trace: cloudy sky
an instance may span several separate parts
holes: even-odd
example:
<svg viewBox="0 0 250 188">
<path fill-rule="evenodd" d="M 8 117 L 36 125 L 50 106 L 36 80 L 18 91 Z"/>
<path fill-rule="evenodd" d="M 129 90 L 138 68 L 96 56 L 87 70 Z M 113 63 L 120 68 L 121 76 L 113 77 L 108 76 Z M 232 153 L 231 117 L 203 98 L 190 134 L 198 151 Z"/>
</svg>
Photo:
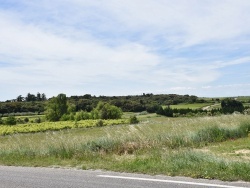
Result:
<svg viewBox="0 0 250 188">
<path fill-rule="evenodd" d="M 39 92 L 44 93 L 49 97 L 64 93 L 68 96 L 89 94 L 96 95 L 135 95 L 144 93 L 165 94 L 171 93 L 213 97 L 228 96 L 250 95 L 250 0 L 244 0 L 92 0 L 0 0 L 0 101 L 15 98 L 19 95 L 26 96 L 28 92 L 35 94 Z"/>
</svg>

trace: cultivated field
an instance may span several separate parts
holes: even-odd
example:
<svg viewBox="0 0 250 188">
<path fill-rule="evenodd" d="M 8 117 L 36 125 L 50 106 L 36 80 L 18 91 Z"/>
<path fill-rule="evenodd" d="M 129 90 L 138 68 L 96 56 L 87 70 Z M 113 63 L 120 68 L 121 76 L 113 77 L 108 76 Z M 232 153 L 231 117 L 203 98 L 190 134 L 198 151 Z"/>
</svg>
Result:
<svg viewBox="0 0 250 188">
<path fill-rule="evenodd" d="M 81 169 L 98 169 L 155 174 L 177 175 L 188 176 L 198 178 L 204 178 L 228 180 L 241 180 L 250 181 L 250 164 L 249 160 L 250 154 L 250 140 L 249 136 L 250 126 L 250 116 L 246 115 L 225 115 L 213 117 L 171 118 L 164 117 L 153 114 L 145 114 L 136 116 L 140 119 L 140 123 L 135 125 L 125 124 L 99 127 L 91 126 L 88 128 L 72 127 L 69 129 L 63 129 L 59 131 L 49 131 L 34 133 L 16 134 L 0 136 L 0 164 L 7 165 L 39 166 L 62 167 L 73 167 Z M 124 117 L 129 116 L 125 114 Z"/>
<path fill-rule="evenodd" d="M 91 120 L 71 121 L 67 121 L 51 122 L 33 123 L 19 124 L 14 126 L 2 125 L 0 127 L 0 135 L 8 135 L 20 133 L 33 133 L 37 132 L 54 131 L 59 131 L 65 129 L 84 128 L 95 127 L 102 126 L 106 126 L 124 124 L 128 124 L 128 120 L 124 119 L 119 119 L 115 120 Z"/>
</svg>

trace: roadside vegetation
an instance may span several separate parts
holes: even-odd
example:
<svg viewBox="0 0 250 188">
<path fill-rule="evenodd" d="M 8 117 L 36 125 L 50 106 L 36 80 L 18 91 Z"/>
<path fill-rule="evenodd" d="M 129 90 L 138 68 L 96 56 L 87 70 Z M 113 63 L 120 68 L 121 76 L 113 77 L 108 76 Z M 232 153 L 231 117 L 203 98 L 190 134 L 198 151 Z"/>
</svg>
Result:
<svg viewBox="0 0 250 188">
<path fill-rule="evenodd" d="M 28 102 L 44 102 L 44 111 L 34 115 L 18 116 L 14 113 L 0 118 L 0 165 L 7 165 L 65 167 L 72 167 L 80 169 L 101 169 L 128 172 L 133 172 L 153 174 L 164 174 L 174 176 L 178 175 L 199 178 L 230 180 L 239 180 L 250 181 L 250 164 L 249 160 L 250 154 L 250 125 L 249 106 L 235 99 L 199 99 L 194 96 L 185 96 L 171 95 L 155 96 L 147 93 L 141 96 L 127 98 L 131 103 L 131 98 L 136 99 L 133 104 L 137 104 L 136 100 L 140 99 L 141 108 L 132 110 L 124 111 L 124 101 L 121 106 L 113 104 L 123 99 L 101 97 L 104 100 L 96 101 L 94 106 L 90 106 L 85 109 L 80 107 L 78 102 L 87 99 L 92 100 L 92 96 L 86 95 L 82 98 L 72 97 L 68 98 L 63 93 L 48 100 L 38 100 L 35 95 L 29 94 L 30 100 L 37 100 Z M 176 100 L 171 102 L 158 102 L 165 97 Z M 181 106 L 174 106 L 178 97 Z M 20 103 L 25 103 L 23 98 L 19 96 Z M 180 99 L 190 100 L 186 104 Z M 147 98 L 149 103 L 144 102 Z M 127 109 L 132 108 L 127 105 Z"/>
<path fill-rule="evenodd" d="M 0 164 L 9 165 L 40 166 L 54 166 L 74 167 L 82 169 L 102 169 L 120 171 L 155 174 L 178 175 L 189 176 L 197 178 L 204 178 L 228 180 L 241 180 L 250 181 L 250 164 L 248 160 L 243 160 L 235 154 L 235 158 L 224 154 L 224 150 L 211 150 L 207 151 L 209 147 L 216 147 L 226 143 L 232 144 L 239 139 L 247 139 L 250 129 L 250 117 L 246 115 L 226 115 L 215 117 L 170 118 L 154 115 L 149 116 L 145 115 L 138 115 L 139 123 L 87 128 L 68 129 L 57 131 L 42 132 L 33 134 L 17 134 L 0 137 Z M 250 139 L 241 149 L 249 149 Z"/>
</svg>

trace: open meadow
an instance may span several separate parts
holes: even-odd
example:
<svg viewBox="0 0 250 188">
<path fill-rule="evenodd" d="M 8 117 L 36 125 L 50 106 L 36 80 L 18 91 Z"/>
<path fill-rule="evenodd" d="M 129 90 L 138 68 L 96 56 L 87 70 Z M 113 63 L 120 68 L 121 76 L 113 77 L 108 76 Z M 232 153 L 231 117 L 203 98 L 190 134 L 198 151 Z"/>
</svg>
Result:
<svg viewBox="0 0 250 188">
<path fill-rule="evenodd" d="M 117 171 L 145 173 L 152 174 L 162 174 L 174 176 L 188 176 L 198 178 L 203 178 L 227 180 L 239 180 L 250 181 L 250 164 L 249 160 L 250 154 L 250 140 L 249 136 L 250 126 L 250 116 L 246 115 L 224 115 L 215 117 L 169 118 L 152 114 L 145 114 L 136 116 L 140 120 L 140 124 L 128 124 L 127 119 L 115 120 L 118 121 L 100 127 L 92 126 L 74 126 L 70 127 L 70 122 L 59 122 L 53 123 L 43 122 L 49 126 L 57 126 L 61 124 L 69 126 L 61 129 L 49 129 L 34 133 L 14 133 L 0 136 L 0 164 L 4 165 L 37 166 L 62 167 L 72 167 L 80 169 L 101 169 Z M 87 123 L 81 120 L 78 124 L 86 125 Z M 36 124 L 31 125 L 41 127 L 44 123 Z M 4 127 L 0 126 L 0 131 Z M 16 125 L 16 127 L 21 126 L 25 125 Z"/>
<path fill-rule="evenodd" d="M 194 104 L 182 103 L 184 104 L 170 105 L 170 108 L 175 108 L 180 109 L 184 108 L 185 110 L 186 108 L 193 109 L 200 109 L 206 107 L 208 107 L 215 104 L 213 103 L 192 103 Z"/>
</svg>

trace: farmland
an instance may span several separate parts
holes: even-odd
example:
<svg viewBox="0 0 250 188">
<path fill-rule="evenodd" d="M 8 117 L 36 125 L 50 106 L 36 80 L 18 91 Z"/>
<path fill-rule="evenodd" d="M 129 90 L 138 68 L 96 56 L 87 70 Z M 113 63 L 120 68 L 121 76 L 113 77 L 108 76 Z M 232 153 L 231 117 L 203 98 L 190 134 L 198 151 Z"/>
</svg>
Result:
<svg viewBox="0 0 250 188">
<path fill-rule="evenodd" d="M 100 127 L 92 126 L 74 127 L 57 131 L 53 130 L 48 130 L 44 132 L 30 133 L 22 133 L 0 136 L 0 164 L 5 165 L 64 167 L 83 169 L 103 169 L 110 170 L 154 174 L 179 175 L 199 178 L 203 178 L 227 180 L 241 180 L 250 181 L 250 164 L 248 159 L 248 155 L 250 141 L 248 134 L 250 127 L 250 116 L 246 115 L 224 115 L 213 117 L 190 117 L 169 118 L 153 114 L 135 114 L 140 121 L 140 124 L 127 124 L 127 118 L 133 113 L 126 114 L 125 112 L 121 123 L 112 123 L 113 126 L 106 126 Z M 62 124 L 65 125 L 70 122 L 51 122 L 50 126 Z"/>
<path fill-rule="evenodd" d="M 57 131 L 65 129 L 82 128 L 86 128 L 98 126 L 105 126 L 114 125 L 125 124 L 129 121 L 122 119 L 119 120 L 84 120 L 75 122 L 73 121 L 68 121 L 52 122 L 32 123 L 23 124 L 15 126 L 0 126 L 0 135 L 7 135 L 19 133 L 33 133 L 38 132 L 53 131 Z M 99 125 L 101 121 L 102 125 Z"/>
<path fill-rule="evenodd" d="M 213 105 L 215 103 L 194 103 L 192 104 L 184 103 L 182 104 L 174 105 L 170 105 L 170 108 L 175 108 L 179 109 L 183 108 L 186 109 L 184 108 L 197 109 L 202 108 Z"/>
</svg>

